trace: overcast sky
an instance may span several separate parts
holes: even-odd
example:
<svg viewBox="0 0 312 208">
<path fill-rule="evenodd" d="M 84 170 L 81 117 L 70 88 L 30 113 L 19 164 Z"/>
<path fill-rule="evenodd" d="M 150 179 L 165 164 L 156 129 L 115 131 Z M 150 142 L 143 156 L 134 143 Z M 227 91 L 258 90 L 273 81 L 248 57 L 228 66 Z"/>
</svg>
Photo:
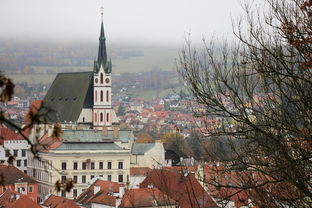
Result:
<svg viewBox="0 0 312 208">
<path fill-rule="evenodd" d="M 242 9 L 240 5 L 240 0 L 0 0 L 0 37 L 13 37 L 17 39 L 27 39 L 32 38 L 64 40 L 98 40 L 101 17 L 100 12 L 100 7 L 104 6 L 104 22 L 105 32 L 107 40 L 114 42 L 135 42 L 139 41 L 151 43 L 173 43 L 178 44 L 182 43 L 186 34 L 190 32 L 193 40 L 200 40 L 203 35 L 208 37 L 214 34 L 216 36 L 232 36 L 231 19 L 237 19 L 242 13 Z"/>
</svg>

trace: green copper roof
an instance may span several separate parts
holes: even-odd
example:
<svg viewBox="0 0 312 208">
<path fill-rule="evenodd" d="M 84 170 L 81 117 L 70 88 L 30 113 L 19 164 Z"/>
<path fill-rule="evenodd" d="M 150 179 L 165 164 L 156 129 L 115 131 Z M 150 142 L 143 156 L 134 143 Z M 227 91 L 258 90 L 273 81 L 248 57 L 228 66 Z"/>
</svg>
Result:
<svg viewBox="0 0 312 208">
<path fill-rule="evenodd" d="M 131 154 L 132 153 L 134 155 L 142 155 L 144 154 L 155 146 L 155 143 L 149 143 L 145 144 L 139 143 L 134 143 L 132 146 Z"/>
<path fill-rule="evenodd" d="M 63 143 L 59 148 L 58 146 L 57 150 L 122 150 L 122 148 L 114 143 L 113 142 L 109 143 L 99 142 L 101 143 L 95 142 L 81 142 L 79 143 L 75 142 L 73 143 L 69 142 L 70 143 L 66 142 L 67 143 Z"/>
<path fill-rule="evenodd" d="M 92 80 L 93 76 L 93 72 L 78 72 L 74 73 L 59 73 L 56 77 L 46 95 L 44 99 L 44 105 L 49 108 L 56 112 L 48 116 L 48 120 L 51 122 L 71 122 L 69 121 L 75 122 L 77 121 L 81 112 L 82 108 L 92 108 L 93 104 L 93 84 Z"/>
<path fill-rule="evenodd" d="M 98 56 L 97 61 L 94 61 L 94 72 L 98 73 L 99 70 L 102 65 L 105 72 L 106 73 L 111 73 L 112 69 L 112 65 L 111 61 L 108 61 L 107 56 L 106 45 L 105 40 L 106 40 L 104 32 L 103 20 L 101 23 L 101 25 L 99 41 Z"/>
<path fill-rule="evenodd" d="M 62 135 L 61 137 L 63 142 L 109 142 L 115 139 L 121 140 L 123 142 L 128 142 L 129 140 L 133 141 L 134 137 L 132 131 L 128 130 L 119 130 L 119 138 L 113 138 L 113 131 L 108 129 L 107 136 L 103 136 L 101 130 L 64 130 Z"/>
</svg>

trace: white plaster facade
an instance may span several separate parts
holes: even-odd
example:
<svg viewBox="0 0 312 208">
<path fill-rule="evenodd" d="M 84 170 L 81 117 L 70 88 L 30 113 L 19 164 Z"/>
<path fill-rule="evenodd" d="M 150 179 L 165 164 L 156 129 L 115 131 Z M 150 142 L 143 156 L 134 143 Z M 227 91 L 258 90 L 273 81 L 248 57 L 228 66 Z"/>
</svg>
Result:
<svg viewBox="0 0 312 208">
<path fill-rule="evenodd" d="M 26 140 L 20 139 L 16 140 L 5 140 L 3 144 L 3 145 L 0 146 L 0 159 L 1 163 L 8 164 L 8 162 L 7 161 L 10 155 L 14 156 L 15 158 L 13 165 L 25 173 L 27 173 L 27 162 L 28 164 L 27 157 L 27 151 L 30 147 Z"/>
<path fill-rule="evenodd" d="M 132 154 L 131 157 L 131 163 L 132 167 L 148 167 L 152 169 L 154 168 L 158 168 L 166 165 L 165 156 L 165 150 L 162 142 L 156 142 L 152 148 L 145 152 L 141 154 Z"/>
</svg>

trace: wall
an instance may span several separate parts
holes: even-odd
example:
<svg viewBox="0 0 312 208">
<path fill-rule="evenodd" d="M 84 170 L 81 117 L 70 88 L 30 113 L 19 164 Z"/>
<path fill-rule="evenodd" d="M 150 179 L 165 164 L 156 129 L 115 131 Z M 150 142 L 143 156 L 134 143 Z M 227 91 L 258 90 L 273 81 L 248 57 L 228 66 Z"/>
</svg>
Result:
<svg viewBox="0 0 312 208">
<path fill-rule="evenodd" d="M 27 150 L 28 150 L 30 146 L 28 145 L 27 141 L 23 140 L 6 140 L 3 145 L 0 146 L 0 162 L 6 164 L 7 164 L 8 157 L 5 156 L 5 149 L 10 150 L 10 154 L 13 155 L 14 151 L 12 150 L 18 150 L 18 153 L 16 157 L 15 158 L 15 162 L 14 160 L 13 165 L 19 169 L 24 172 L 27 171 L 27 164 L 25 167 L 25 159 L 27 162 Z M 25 150 L 26 155 L 24 156 L 22 156 L 22 150 Z M 20 162 L 20 166 L 17 166 L 17 161 L 19 160 Z"/>
<path fill-rule="evenodd" d="M 145 155 L 132 155 L 131 158 L 131 163 L 133 167 L 143 167 L 156 168 L 160 166 L 165 166 L 165 151 L 162 143 L 155 143 L 155 146 L 144 154 Z"/>
<path fill-rule="evenodd" d="M 60 193 L 54 193 L 54 185 L 56 181 L 61 180 L 61 175 L 66 176 L 67 179 L 71 179 L 75 176 L 77 176 L 78 180 L 74 188 L 77 189 L 78 196 L 88 187 L 88 183 L 91 179 L 91 175 L 96 176 L 103 175 L 104 180 L 107 180 L 108 175 L 112 175 L 112 181 L 118 182 L 118 175 L 123 175 L 123 180 L 125 184 L 127 179 L 127 175 L 130 175 L 130 154 L 129 150 L 120 150 L 116 151 L 112 150 L 110 151 L 106 150 L 105 152 L 99 150 L 95 150 L 90 153 L 90 151 L 77 151 L 73 152 L 65 151 L 51 151 L 48 153 L 40 154 L 43 160 L 47 160 L 50 164 L 51 162 L 53 167 L 49 166 L 48 165 L 46 170 L 44 164 L 36 160 L 29 163 L 29 173 L 32 174 L 35 172 L 35 177 L 40 183 L 40 191 L 45 194 L 41 194 L 40 198 L 44 200 L 44 195 L 53 194 L 60 195 Z M 82 170 L 82 162 L 87 162 L 85 161 L 90 160 L 90 162 L 95 162 L 95 169 L 91 169 L 90 165 L 86 170 Z M 61 170 L 61 162 L 66 162 L 67 166 L 66 170 Z M 66 193 L 67 198 L 73 199 L 73 189 L 70 193 Z M 123 169 L 118 169 L 118 161 L 123 162 Z M 107 169 L 107 163 L 108 161 L 112 162 L 112 169 Z M 78 163 L 78 169 L 76 170 L 73 169 L 73 165 L 74 161 Z M 99 169 L 99 162 L 102 161 L 104 165 L 103 169 Z M 86 183 L 82 183 L 82 177 L 84 174 L 86 177 Z"/>
</svg>

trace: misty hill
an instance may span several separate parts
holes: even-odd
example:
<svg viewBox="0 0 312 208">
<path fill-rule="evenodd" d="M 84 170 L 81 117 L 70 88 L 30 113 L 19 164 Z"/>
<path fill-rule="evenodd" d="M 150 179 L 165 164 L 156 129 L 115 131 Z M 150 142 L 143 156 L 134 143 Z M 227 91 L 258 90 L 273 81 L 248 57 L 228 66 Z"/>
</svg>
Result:
<svg viewBox="0 0 312 208">
<path fill-rule="evenodd" d="M 0 40 L 0 71 L 4 71 L 8 74 L 25 73 L 38 74 L 54 74 L 59 72 L 78 71 L 84 71 L 91 70 L 93 65 L 93 61 L 97 53 L 98 45 L 96 42 L 77 42 L 73 43 L 55 42 L 33 41 L 24 42 L 11 40 Z M 108 44 L 108 52 L 113 62 L 113 69 L 115 73 L 130 72 L 144 72 L 159 69 L 166 71 L 170 71 L 175 69 L 175 60 L 178 55 L 178 49 L 175 48 L 150 46 L 117 44 Z"/>
</svg>

